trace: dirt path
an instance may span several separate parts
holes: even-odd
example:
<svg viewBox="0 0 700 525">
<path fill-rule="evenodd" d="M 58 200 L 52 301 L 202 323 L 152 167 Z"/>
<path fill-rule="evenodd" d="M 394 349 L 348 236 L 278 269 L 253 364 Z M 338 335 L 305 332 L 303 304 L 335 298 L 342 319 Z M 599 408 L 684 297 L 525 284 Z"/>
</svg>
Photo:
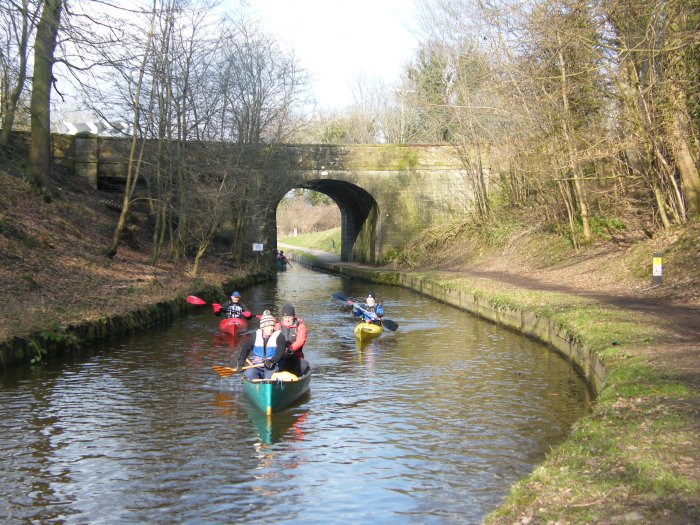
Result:
<svg viewBox="0 0 700 525">
<path fill-rule="evenodd" d="M 536 291 L 547 291 L 589 298 L 603 304 L 607 304 L 616 308 L 649 314 L 665 321 L 673 331 L 677 332 L 679 340 L 700 345 L 700 307 L 692 305 L 685 305 L 653 298 L 641 297 L 635 294 L 626 295 L 617 293 L 605 292 L 599 289 L 590 290 L 558 283 L 543 281 L 537 278 L 523 276 L 501 271 L 469 270 L 462 270 L 460 274 L 501 282 L 514 287 Z"/>
</svg>

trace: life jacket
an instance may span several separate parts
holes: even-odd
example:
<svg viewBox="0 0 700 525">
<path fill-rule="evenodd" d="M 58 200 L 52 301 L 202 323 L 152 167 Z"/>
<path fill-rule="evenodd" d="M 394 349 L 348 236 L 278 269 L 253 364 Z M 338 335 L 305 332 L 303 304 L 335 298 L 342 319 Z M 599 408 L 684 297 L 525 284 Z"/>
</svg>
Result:
<svg viewBox="0 0 700 525">
<path fill-rule="evenodd" d="M 234 303 L 230 301 L 222 305 L 221 312 L 224 318 L 242 318 L 244 309 L 240 303 Z"/>
<path fill-rule="evenodd" d="M 294 319 L 292 326 L 286 326 L 280 322 L 280 331 L 286 341 L 293 343 L 297 340 L 297 329 L 299 325 L 299 319 Z"/>
<path fill-rule="evenodd" d="M 253 355 L 252 362 L 256 364 L 261 362 L 265 359 L 270 359 L 274 357 L 276 352 L 277 338 L 281 332 L 275 330 L 265 344 L 261 329 L 256 330 L 256 337 L 253 348 Z"/>
<path fill-rule="evenodd" d="M 384 314 L 383 308 L 381 304 L 376 304 L 371 307 L 364 303 L 358 306 L 360 307 L 353 310 L 356 316 L 362 317 L 362 320 L 373 324 L 381 325 L 381 321 L 380 317 Z M 375 314 L 376 317 L 374 318 L 367 313 Z"/>
<path fill-rule="evenodd" d="M 295 318 L 291 326 L 286 326 L 282 323 L 280 323 L 280 327 L 279 329 L 281 334 L 284 338 L 285 342 L 295 343 L 297 339 L 298 327 L 304 322 L 301 319 Z M 304 357 L 302 349 L 301 348 L 294 351 L 294 355 L 296 358 L 303 359 Z"/>
</svg>

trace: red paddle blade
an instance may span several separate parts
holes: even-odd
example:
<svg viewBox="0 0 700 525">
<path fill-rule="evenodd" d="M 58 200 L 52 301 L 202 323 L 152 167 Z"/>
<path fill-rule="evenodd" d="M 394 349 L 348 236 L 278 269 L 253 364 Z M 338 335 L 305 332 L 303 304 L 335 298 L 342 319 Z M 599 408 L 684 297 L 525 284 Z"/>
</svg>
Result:
<svg viewBox="0 0 700 525">
<path fill-rule="evenodd" d="M 198 297 L 191 295 L 190 295 L 186 297 L 186 301 L 190 304 L 197 305 L 205 305 L 206 303 L 205 301 Z"/>
</svg>

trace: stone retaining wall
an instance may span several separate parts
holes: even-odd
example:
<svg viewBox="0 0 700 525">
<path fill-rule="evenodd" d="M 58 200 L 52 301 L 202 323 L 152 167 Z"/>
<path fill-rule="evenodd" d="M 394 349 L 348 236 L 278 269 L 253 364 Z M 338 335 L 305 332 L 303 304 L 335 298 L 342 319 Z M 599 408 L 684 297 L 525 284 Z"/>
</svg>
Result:
<svg viewBox="0 0 700 525">
<path fill-rule="evenodd" d="M 139 331 L 170 322 L 194 308 L 181 296 L 132 311 L 127 314 L 101 318 L 70 325 L 47 327 L 42 330 L 23 336 L 14 336 L 0 343 L 0 368 L 31 364 L 51 356 L 80 351 L 87 344 L 112 337 Z M 244 287 L 276 277 L 276 272 L 265 271 L 234 282 L 224 282 L 221 289 L 226 290 Z M 219 299 L 224 292 L 213 287 L 194 293 L 208 303 Z"/>
</svg>

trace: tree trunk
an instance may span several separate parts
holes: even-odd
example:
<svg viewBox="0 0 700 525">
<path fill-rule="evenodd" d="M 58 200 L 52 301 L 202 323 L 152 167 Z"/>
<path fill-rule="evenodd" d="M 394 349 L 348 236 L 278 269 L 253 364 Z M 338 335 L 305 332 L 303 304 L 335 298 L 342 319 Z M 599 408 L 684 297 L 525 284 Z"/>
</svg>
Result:
<svg viewBox="0 0 700 525">
<path fill-rule="evenodd" d="M 32 93 L 30 105 L 31 121 L 31 142 L 27 172 L 28 178 L 36 185 L 50 191 L 51 178 L 50 173 L 51 145 L 50 122 L 50 96 L 53 78 L 52 71 L 62 4 L 62 0 L 46 0 L 43 7 L 36 34 Z"/>
<path fill-rule="evenodd" d="M 202 259 L 206 253 L 210 245 L 211 241 L 211 237 L 208 239 L 204 240 L 199 244 L 193 263 L 190 273 L 191 277 L 196 277 L 198 274 L 199 266 Z"/>
<path fill-rule="evenodd" d="M 687 213 L 690 217 L 700 215 L 700 175 L 688 142 L 691 137 L 688 115 L 685 111 L 686 106 L 683 93 L 674 85 L 669 90 L 673 108 L 670 120 L 670 140 L 678 170 L 680 174 L 682 190 Z"/>
<path fill-rule="evenodd" d="M 583 243 L 591 243 L 591 237 L 587 199 L 580 176 L 580 171 L 576 151 L 576 147 L 570 134 L 569 127 L 570 112 L 568 98 L 568 80 L 565 60 L 560 47 L 558 55 L 560 69 L 561 71 L 562 99 L 564 114 L 562 118 L 562 130 L 567 149 L 569 161 L 569 165 L 573 179 L 573 196 L 577 205 L 582 226 Z"/>
<path fill-rule="evenodd" d="M 112 258 L 117 254 L 118 247 L 121 236 L 126 224 L 131 202 L 131 198 L 139 177 L 140 169 L 146 139 L 145 135 L 137 158 L 136 154 L 138 138 L 138 133 L 140 118 L 140 100 L 146 68 L 150 55 L 153 37 L 153 32 L 157 10 L 155 0 L 154 3 L 150 23 L 150 30 L 147 38 L 146 47 L 140 68 L 137 84 L 135 88 L 134 101 L 133 127 L 125 187 L 121 213 L 114 231 L 112 241 L 106 253 L 107 257 Z M 151 101 L 149 105 L 149 123 L 152 118 L 152 105 L 153 91 L 150 96 Z M 145 127 L 144 135 L 148 133 L 149 126 L 148 123 Z"/>
<path fill-rule="evenodd" d="M 576 230 L 575 215 L 576 213 L 575 208 L 575 203 L 569 183 L 565 180 L 559 177 L 557 183 L 561 196 L 566 208 L 568 225 L 571 236 L 572 245 L 577 251 L 580 247 Z"/>
<path fill-rule="evenodd" d="M 670 222 L 667 215 L 666 211 L 665 202 L 661 192 L 655 184 L 652 191 L 654 196 L 661 221 L 664 229 L 670 229 Z"/>
</svg>

